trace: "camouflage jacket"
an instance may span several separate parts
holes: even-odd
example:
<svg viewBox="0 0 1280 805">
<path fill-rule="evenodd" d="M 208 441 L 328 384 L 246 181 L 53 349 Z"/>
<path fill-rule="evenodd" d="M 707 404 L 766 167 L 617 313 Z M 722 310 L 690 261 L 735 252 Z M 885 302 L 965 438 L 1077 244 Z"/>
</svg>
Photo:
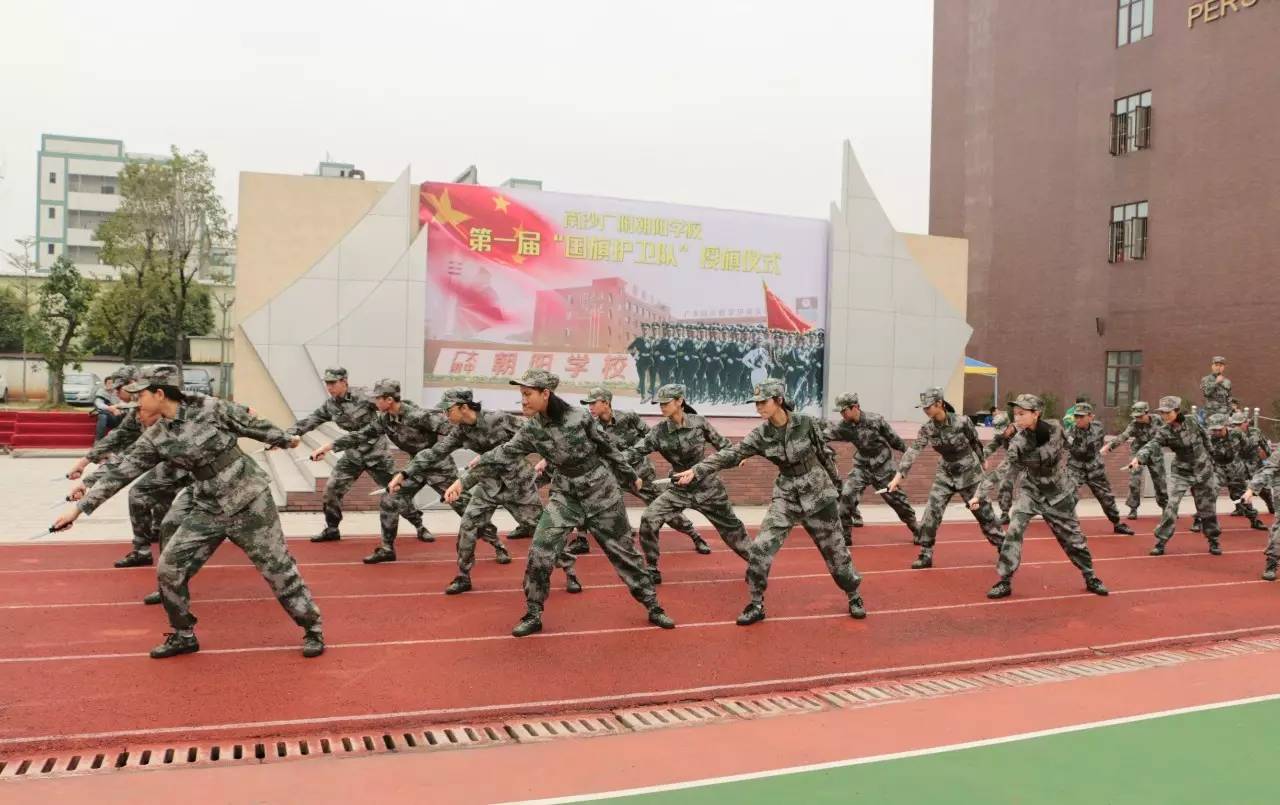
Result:
<svg viewBox="0 0 1280 805">
<path fill-rule="evenodd" d="M 411 456 L 433 446 L 452 426 L 442 412 L 422 408 L 409 401 L 401 401 L 401 412 L 396 415 L 380 412 L 364 426 L 334 441 L 333 450 L 341 451 L 375 443 L 385 438 Z M 455 472 L 455 467 L 451 458 L 446 454 L 435 467 L 444 472 Z M 426 466 L 420 466 L 418 472 L 426 470 Z"/>
<path fill-rule="evenodd" d="M 638 414 L 632 411 L 615 411 L 610 422 L 597 419 L 596 421 L 601 430 L 617 449 L 625 451 L 648 434 L 650 430 Z M 626 456 L 632 463 L 632 467 L 641 478 L 648 480 L 655 477 L 655 469 L 645 456 L 631 456 Z"/>
<path fill-rule="evenodd" d="M 1195 481 L 1207 481 L 1213 470 L 1213 463 L 1208 452 L 1207 435 L 1196 418 L 1181 415 L 1175 424 L 1156 430 L 1152 439 L 1133 456 L 1141 463 L 1150 465 L 1164 459 L 1160 448 L 1167 448 L 1175 454 L 1171 470 L 1182 477 Z"/>
<path fill-rule="evenodd" d="M 1019 430 L 1009 441 L 1005 457 L 1001 464 L 984 475 L 976 493 L 977 498 L 985 500 L 993 489 L 999 489 L 1010 473 L 1019 473 L 1020 489 L 1034 505 L 1053 505 L 1075 492 L 1075 485 L 1065 471 L 1065 462 L 1068 454 L 1064 430 L 1060 424 L 1051 420 L 1041 419 L 1035 430 Z"/>
<path fill-rule="evenodd" d="M 403 471 L 404 475 L 420 482 L 431 469 L 451 460 L 452 452 L 464 449 L 483 454 L 511 440 L 524 424 L 524 419 L 512 413 L 495 411 L 478 411 L 475 425 L 452 425 L 434 445 L 417 453 Z M 526 480 L 532 481 L 534 474 L 532 465 L 522 456 L 501 471 L 513 481 Z"/>
<path fill-rule="evenodd" d="M 656 450 L 671 466 L 673 472 L 679 472 L 692 468 L 704 458 L 706 445 L 711 444 L 720 451 L 732 447 L 732 442 L 721 434 L 701 415 L 685 414 L 683 425 L 676 425 L 671 419 L 665 419 L 647 432 L 629 448 L 626 454 L 628 461 L 640 460 Z"/>
<path fill-rule="evenodd" d="M 589 515 L 605 514 L 623 505 L 619 479 L 631 486 L 637 478 L 635 471 L 589 413 L 581 409 L 571 409 L 566 413 L 562 422 L 556 425 L 541 413 L 529 418 L 509 441 L 483 454 L 463 480 L 464 488 L 469 489 L 485 478 L 505 472 L 512 463 L 534 452 L 546 459 L 551 480 L 551 499 L 563 507 L 574 501 Z"/>
<path fill-rule="evenodd" d="M 693 467 L 696 477 L 701 478 L 709 473 L 735 467 L 750 456 L 760 456 L 774 464 L 779 470 L 773 490 L 773 498 L 784 498 L 811 515 L 837 501 L 839 478 L 833 455 L 823 439 L 821 420 L 792 411 L 786 424 L 780 428 L 766 421 L 753 430 L 738 444 L 727 447 L 704 459 Z"/>
<path fill-rule="evenodd" d="M 192 486 L 193 502 L 200 509 L 215 515 L 232 515 L 244 509 L 269 487 L 269 479 L 256 462 L 237 448 L 238 437 L 250 438 L 278 447 L 288 447 L 292 438 L 266 420 L 250 415 L 245 407 L 206 397 L 207 402 L 181 402 L 175 419 L 163 419 L 147 429 L 120 461 L 105 471 L 100 479 L 77 505 L 86 514 L 91 513 L 107 499 L 149 469 L 163 463 L 174 469 L 185 470 L 195 475 L 205 472 L 216 462 L 227 462 L 208 480 L 196 479 Z"/>
<path fill-rule="evenodd" d="M 1017 433 L 1016 429 L 1012 436 L 1006 436 L 1003 428 L 996 431 L 991 441 L 987 443 L 983 449 L 983 460 L 995 455 L 1002 447 L 1007 449 L 1013 439 L 1016 438 Z"/>
<path fill-rule="evenodd" d="M 122 454 L 130 448 L 140 437 L 144 429 L 138 415 L 138 410 L 134 408 L 127 411 L 120 423 L 86 452 L 86 458 L 95 463 L 101 463 L 110 456 Z"/>
<path fill-rule="evenodd" d="M 867 468 L 879 469 L 891 464 L 894 450 L 905 452 L 908 447 L 884 417 L 878 414 L 864 411 L 857 422 L 849 422 L 842 418 L 836 422 L 823 421 L 823 435 L 826 442 L 841 441 L 852 443 L 855 448 L 854 461 L 856 465 Z"/>
<path fill-rule="evenodd" d="M 324 402 L 310 415 L 297 421 L 294 425 L 286 430 L 287 434 L 300 436 L 315 429 L 325 422 L 332 422 L 349 433 L 361 430 L 376 419 L 378 412 L 373 400 L 364 389 L 351 389 L 341 398 L 327 396 Z M 387 440 L 381 437 L 371 442 L 366 442 L 347 448 L 349 453 L 355 453 L 353 457 L 383 459 L 387 452 Z"/>
<path fill-rule="evenodd" d="M 1237 430 L 1229 430 L 1221 437 L 1209 433 L 1207 442 L 1209 455 L 1216 467 L 1224 471 L 1228 477 L 1236 477 L 1245 475 L 1248 471 L 1246 461 L 1249 450 L 1249 443 L 1245 434 Z"/>
<path fill-rule="evenodd" d="M 1230 414 L 1230 401 L 1232 384 L 1229 378 L 1224 378 L 1222 383 L 1217 382 L 1215 375 L 1210 374 L 1203 377 L 1201 381 L 1201 389 L 1205 399 L 1204 407 L 1207 413 L 1211 414 L 1215 413 Z"/>
<path fill-rule="evenodd" d="M 1102 458 L 1100 451 L 1106 440 L 1104 425 L 1094 420 L 1087 429 L 1072 427 L 1069 431 L 1065 431 L 1065 440 L 1069 455 L 1068 460 L 1068 466 L 1076 470 L 1088 470 L 1102 465 Z"/>
<path fill-rule="evenodd" d="M 1241 431 L 1246 441 L 1247 448 L 1244 455 L 1246 466 L 1251 470 L 1256 470 L 1272 452 L 1270 442 L 1259 428 L 1251 426 L 1247 431 Z"/>
<path fill-rule="evenodd" d="M 1112 451 L 1127 441 L 1131 441 L 1131 450 L 1135 453 L 1153 439 L 1156 432 L 1164 427 L 1164 423 L 1153 415 L 1150 422 L 1144 423 L 1134 420 L 1120 433 L 1108 441 Z"/>
<path fill-rule="evenodd" d="M 1256 495 L 1266 488 L 1275 488 L 1280 485 L 1280 476 L 1277 472 L 1280 468 L 1280 451 L 1273 451 L 1254 473 L 1249 481 L 1249 486 Z"/>
<path fill-rule="evenodd" d="M 937 473 L 945 474 L 953 485 L 965 487 L 978 483 L 982 475 L 981 464 L 983 449 L 976 428 L 968 418 L 955 413 L 948 413 L 945 420 L 939 424 L 931 419 L 922 425 L 917 436 L 900 460 L 898 472 L 905 478 L 921 452 L 927 447 L 933 447 L 942 457 Z"/>
</svg>

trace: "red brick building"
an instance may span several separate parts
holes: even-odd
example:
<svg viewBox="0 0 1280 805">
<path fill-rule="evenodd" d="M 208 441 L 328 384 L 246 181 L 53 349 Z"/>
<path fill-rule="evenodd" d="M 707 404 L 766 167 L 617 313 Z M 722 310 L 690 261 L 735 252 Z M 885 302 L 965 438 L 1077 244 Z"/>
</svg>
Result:
<svg viewBox="0 0 1280 805">
<path fill-rule="evenodd" d="M 533 342 L 537 346 L 560 351 L 622 352 L 639 333 L 642 323 L 667 320 L 671 317 L 670 308 L 621 278 L 610 277 L 593 280 L 590 286 L 558 289 L 538 292 L 535 304 Z"/>
<path fill-rule="evenodd" d="M 1053 393 L 1066 405 L 1079 393 L 1089 393 L 1110 425 L 1135 398 L 1152 402 L 1169 393 L 1202 404 L 1198 383 L 1215 353 L 1227 356 L 1236 396 L 1269 414 L 1280 393 L 1280 341 L 1272 337 L 1276 312 L 1273 290 L 1280 263 L 1280 229 L 1274 224 L 1280 201 L 1280 73 L 1274 54 L 1280 39 L 1280 1 L 1088 0 L 1084 2 L 984 0 L 946 0 L 935 3 L 930 233 L 969 239 L 968 320 L 975 330 L 966 354 L 1000 367 L 1000 392 Z M 966 388 L 965 410 L 974 410 L 989 398 L 991 385 L 981 378 Z"/>
</svg>

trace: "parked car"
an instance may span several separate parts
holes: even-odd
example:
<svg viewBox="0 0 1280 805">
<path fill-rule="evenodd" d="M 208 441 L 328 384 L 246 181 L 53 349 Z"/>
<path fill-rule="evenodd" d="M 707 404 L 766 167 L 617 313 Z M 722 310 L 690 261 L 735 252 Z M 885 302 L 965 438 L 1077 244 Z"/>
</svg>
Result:
<svg viewBox="0 0 1280 805">
<path fill-rule="evenodd" d="M 2 374 L 0 374 L 0 403 L 7 403 L 8 391 L 7 378 Z"/>
<path fill-rule="evenodd" d="M 213 394 L 211 377 L 207 370 L 199 368 L 185 368 L 183 372 L 183 391 L 208 395 Z"/>
<path fill-rule="evenodd" d="M 81 373 L 65 373 L 63 377 L 63 394 L 64 400 L 68 405 L 83 406 L 93 406 L 95 393 L 102 383 L 100 377 L 94 373 Z"/>
</svg>

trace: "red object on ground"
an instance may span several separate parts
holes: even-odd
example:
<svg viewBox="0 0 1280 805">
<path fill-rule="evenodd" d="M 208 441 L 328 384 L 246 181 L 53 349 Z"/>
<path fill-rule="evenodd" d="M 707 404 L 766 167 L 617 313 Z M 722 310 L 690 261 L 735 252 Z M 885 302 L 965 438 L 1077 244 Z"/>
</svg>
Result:
<svg viewBox="0 0 1280 805">
<path fill-rule="evenodd" d="M 489 723 L 512 714 L 597 709 L 772 691 L 1086 655 L 1280 630 L 1279 587 L 1258 581 L 1263 536 L 1252 530 L 1230 527 L 1224 535 L 1225 556 L 1211 557 L 1200 535 L 1179 533 L 1166 557 L 1146 557 L 1147 537 L 1092 536 L 1099 574 L 1114 591 L 1108 599 L 1090 595 L 1042 523 L 1033 524 L 1012 599 L 991 603 L 983 595 L 994 579 L 994 552 L 971 523 L 946 523 L 931 571 L 907 570 L 916 550 L 900 525 L 859 528 L 854 554 L 863 578 L 868 620 L 854 622 L 812 542 L 798 529 L 774 562 L 765 622 L 743 629 L 732 622 L 747 599 L 740 560 L 719 544 L 709 557 L 693 553 L 686 538 L 664 533 L 662 603 L 680 626 L 672 632 L 651 627 L 597 548 L 578 562 L 586 592 L 570 597 L 557 571 L 541 635 L 517 641 L 508 631 L 524 610 L 520 581 L 527 542 L 512 543 L 517 562 L 499 567 L 482 544 L 472 592 L 452 598 L 440 593 L 456 571 L 452 544 L 399 540 L 400 562 L 369 567 L 360 563 L 372 540 L 351 538 L 321 546 L 298 540 L 290 544 L 324 614 L 328 653 L 311 661 L 300 656 L 301 631 L 286 617 L 242 552 L 224 545 L 191 585 L 202 652 L 158 662 L 145 655 L 168 628 L 162 610 L 137 603 L 155 584 L 154 568 L 112 569 L 119 543 L 0 547 L 0 683 L 5 693 L 5 717 L 0 722 L 0 754 L 56 747 L 298 735 L 448 722 Z M 1097 533 L 1106 521 L 1092 520 L 1084 528 Z"/>
<path fill-rule="evenodd" d="M 767 326 L 772 329 L 796 332 L 806 332 L 813 329 L 812 325 L 805 321 L 768 288 L 767 284 L 762 281 L 767 318 Z"/>
<path fill-rule="evenodd" d="M 0 443 L 15 448 L 87 448 L 93 445 L 97 417 L 79 412 L 0 411 Z"/>
</svg>

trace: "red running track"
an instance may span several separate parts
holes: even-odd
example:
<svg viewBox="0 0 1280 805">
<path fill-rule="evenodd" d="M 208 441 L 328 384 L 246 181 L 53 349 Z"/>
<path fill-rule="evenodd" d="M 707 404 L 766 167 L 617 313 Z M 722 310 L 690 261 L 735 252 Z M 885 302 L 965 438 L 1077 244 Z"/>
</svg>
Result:
<svg viewBox="0 0 1280 805">
<path fill-rule="evenodd" d="M 773 566 L 766 622 L 742 629 L 732 622 L 747 599 L 741 561 L 719 544 L 711 556 L 696 555 L 680 535 L 664 535 L 662 603 L 680 626 L 672 632 L 651 628 L 597 548 L 578 562 L 586 593 L 552 592 L 541 635 L 517 641 L 508 631 L 524 610 L 520 586 L 526 542 L 513 543 L 517 561 L 505 567 L 493 564 L 491 549 L 480 545 L 474 592 L 452 598 L 440 593 L 455 573 L 450 540 L 428 545 L 401 538 L 400 562 L 366 567 L 358 561 L 374 544 L 367 538 L 320 545 L 291 542 L 324 615 L 328 652 L 313 661 L 300 657 L 300 634 L 239 550 L 225 544 L 191 585 L 202 652 L 158 662 L 145 655 L 167 628 L 162 609 L 137 603 L 154 584 L 154 568 L 113 569 L 120 544 L 0 546 L 0 752 L 106 744 L 283 736 L 457 721 L 480 724 L 518 713 L 597 709 L 804 687 L 1280 630 L 1280 586 L 1258 581 L 1265 535 L 1227 519 L 1223 557 L 1208 556 L 1203 538 L 1182 531 L 1165 557 L 1147 557 L 1153 520 L 1135 523 L 1147 536 L 1091 536 L 1098 572 L 1114 592 L 1108 599 L 1090 595 L 1041 522 L 1031 527 L 1013 598 L 991 603 L 983 595 L 994 579 L 994 552 L 971 523 L 945 524 L 932 571 L 908 570 L 915 551 L 901 526 L 873 526 L 856 531 L 855 558 L 870 618 L 855 622 L 806 534 L 795 532 Z M 1085 530 L 1110 529 L 1104 521 L 1090 521 Z"/>
</svg>

